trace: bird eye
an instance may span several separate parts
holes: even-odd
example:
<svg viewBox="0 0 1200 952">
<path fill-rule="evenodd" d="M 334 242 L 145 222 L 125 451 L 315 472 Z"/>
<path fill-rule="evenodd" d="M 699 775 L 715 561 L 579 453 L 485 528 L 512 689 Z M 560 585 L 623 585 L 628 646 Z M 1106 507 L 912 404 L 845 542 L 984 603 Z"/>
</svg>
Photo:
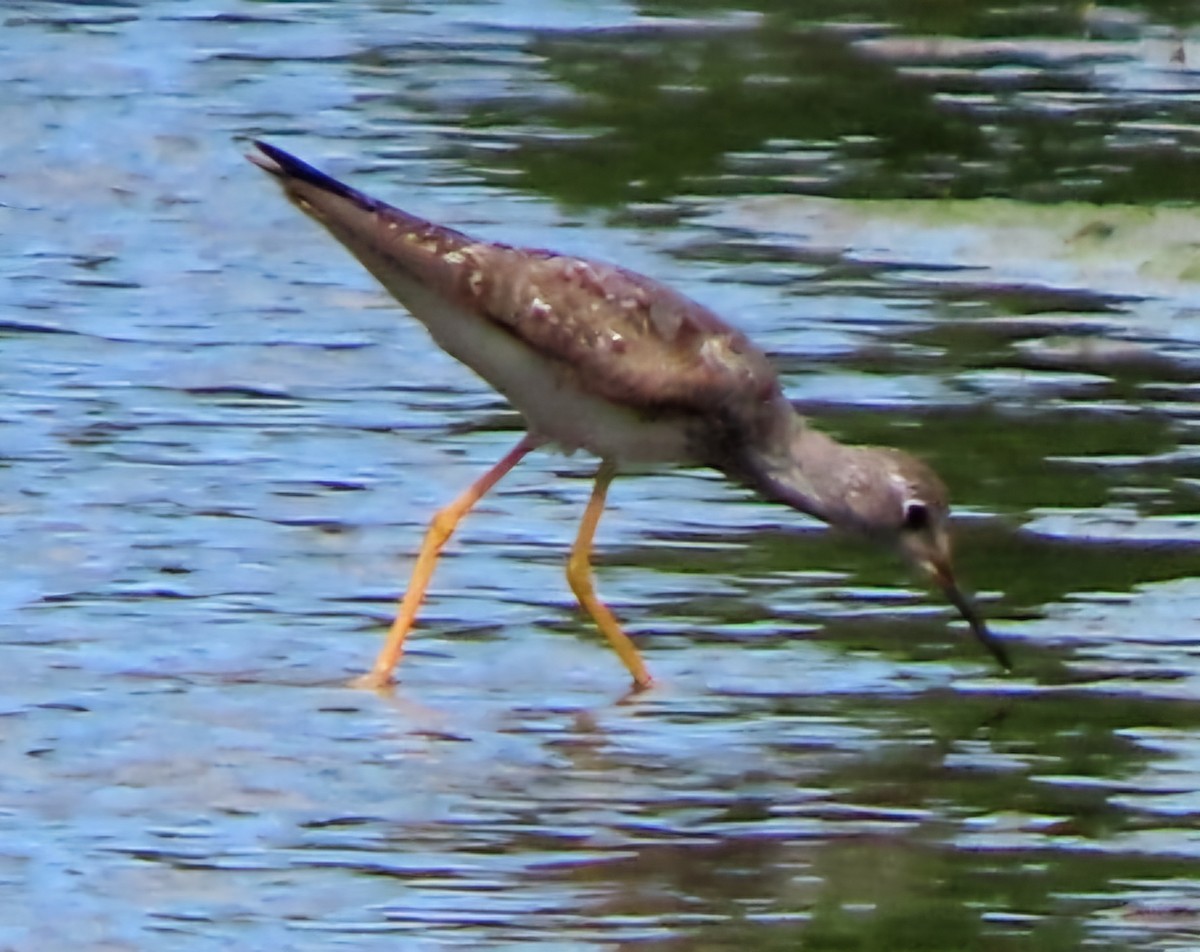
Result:
<svg viewBox="0 0 1200 952">
<path fill-rule="evenodd" d="M 929 508 L 921 501 L 909 501 L 905 503 L 903 527 L 910 531 L 921 531 L 929 526 Z"/>
</svg>

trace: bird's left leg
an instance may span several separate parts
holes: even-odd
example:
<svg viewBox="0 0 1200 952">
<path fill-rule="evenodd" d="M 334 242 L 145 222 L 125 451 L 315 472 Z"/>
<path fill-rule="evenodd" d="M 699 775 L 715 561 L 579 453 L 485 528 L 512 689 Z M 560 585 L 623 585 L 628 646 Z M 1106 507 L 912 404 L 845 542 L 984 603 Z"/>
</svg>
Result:
<svg viewBox="0 0 1200 952">
<path fill-rule="evenodd" d="M 430 524 L 420 550 L 409 585 L 401 602 L 385 643 L 378 655 L 371 671 L 351 682 L 352 686 L 375 689 L 383 688 L 393 682 L 394 670 L 400 659 L 408 633 L 414 622 L 442 548 L 464 516 L 490 489 L 541 441 L 528 433 L 514 448 L 450 504 L 437 512 Z"/>
<path fill-rule="evenodd" d="M 652 684 L 652 679 L 636 647 L 623 630 L 613 614 L 597 596 L 594 589 L 590 560 L 595 532 L 604 507 L 608 488 L 616 473 L 615 463 L 605 460 L 600 466 L 589 502 L 585 510 L 567 565 L 567 579 L 579 602 L 592 618 L 632 675 L 635 688 L 642 689 Z"/>
</svg>

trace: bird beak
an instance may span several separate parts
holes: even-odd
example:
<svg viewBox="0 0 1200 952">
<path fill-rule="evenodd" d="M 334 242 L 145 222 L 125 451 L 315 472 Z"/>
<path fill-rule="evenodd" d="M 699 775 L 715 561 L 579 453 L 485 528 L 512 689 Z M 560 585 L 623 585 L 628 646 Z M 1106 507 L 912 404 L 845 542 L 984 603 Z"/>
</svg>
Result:
<svg viewBox="0 0 1200 952">
<path fill-rule="evenodd" d="M 947 558 L 928 558 L 924 563 L 924 567 L 933 580 L 968 623 L 972 631 L 985 648 L 991 653 L 1006 672 L 1012 672 L 1012 665 L 1006 646 L 992 635 L 974 603 L 959 587 Z"/>
</svg>

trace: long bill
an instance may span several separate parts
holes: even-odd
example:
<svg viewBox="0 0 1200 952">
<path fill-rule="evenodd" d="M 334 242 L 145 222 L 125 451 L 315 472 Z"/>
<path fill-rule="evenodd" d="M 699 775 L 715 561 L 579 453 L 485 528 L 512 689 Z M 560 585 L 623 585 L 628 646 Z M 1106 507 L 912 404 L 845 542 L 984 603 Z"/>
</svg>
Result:
<svg viewBox="0 0 1200 952">
<path fill-rule="evenodd" d="M 982 645 L 989 651 L 1006 672 L 1011 672 L 1013 668 L 1009 654 L 1004 644 L 992 635 L 973 601 L 962 591 L 948 565 L 934 565 L 932 573 L 935 581 L 946 597 L 958 610 Z"/>
</svg>

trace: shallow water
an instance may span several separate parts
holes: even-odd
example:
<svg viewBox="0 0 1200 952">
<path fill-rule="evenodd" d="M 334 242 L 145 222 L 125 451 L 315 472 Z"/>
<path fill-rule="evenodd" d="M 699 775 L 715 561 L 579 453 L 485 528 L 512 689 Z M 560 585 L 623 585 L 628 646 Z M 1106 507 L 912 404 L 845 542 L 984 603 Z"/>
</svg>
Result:
<svg viewBox="0 0 1200 952">
<path fill-rule="evenodd" d="M 1200 311 L 1193 196 L 1200 177 L 1200 26 L 1186 3 L 1052 9 L 1043 5 L 767 4 L 736 11 L 714 3 L 51 3 L 9 1 L 0 13 L 0 547 L 0 946 L 8 950 L 276 948 L 701 949 L 1186 949 L 1200 946 L 1200 537 L 1197 533 Z M 395 203 L 483 235 L 611 258 L 669 281 L 735 320 L 775 355 L 797 404 L 840 438 L 901 445 L 932 460 L 954 491 L 961 569 L 1019 663 L 1016 676 L 999 677 L 946 605 L 917 589 L 900 564 L 693 470 L 619 479 L 598 538 L 599 587 L 641 645 L 660 685 L 628 698 L 624 671 L 576 610 L 561 571 L 595 463 L 535 454 L 486 500 L 445 556 L 395 694 L 381 697 L 342 686 L 371 660 L 429 514 L 517 441 L 520 422 L 495 395 L 447 357 L 240 155 L 253 137 L 267 138 Z"/>
</svg>

